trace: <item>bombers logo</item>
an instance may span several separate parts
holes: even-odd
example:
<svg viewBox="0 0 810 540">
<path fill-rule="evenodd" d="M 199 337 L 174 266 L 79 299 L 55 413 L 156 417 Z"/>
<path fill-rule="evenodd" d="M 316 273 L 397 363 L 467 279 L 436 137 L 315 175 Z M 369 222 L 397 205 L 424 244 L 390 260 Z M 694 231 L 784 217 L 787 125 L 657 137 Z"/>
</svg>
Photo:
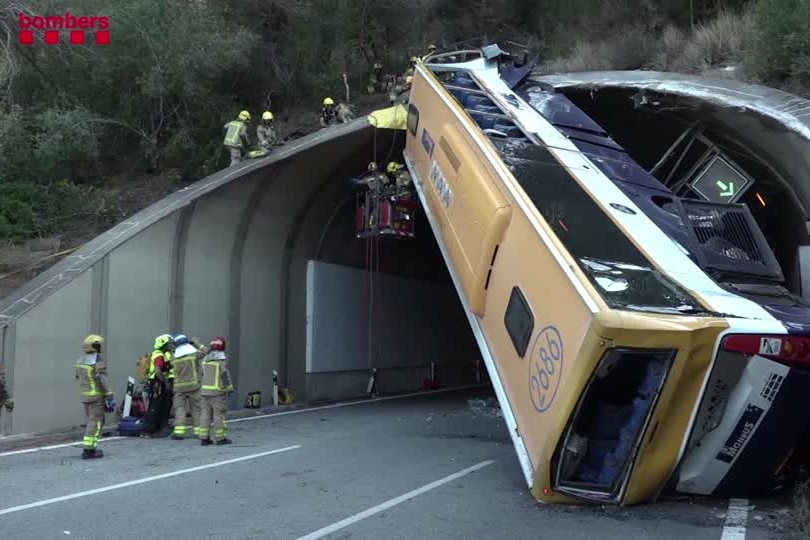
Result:
<svg viewBox="0 0 810 540">
<path fill-rule="evenodd" d="M 23 45 L 33 45 L 35 40 L 35 31 L 42 31 L 44 44 L 55 45 L 60 43 L 60 32 L 65 30 L 69 31 L 69 43 L 75 45 L 85 44 L 85 30 L 93 30 L 95 45 L 109 45 L 110 41 L 109 32 L 110 21 L 108 16 L 75 16 L 66 11 L 64 15 L 50 16 L 29 16 L 22 13 L 18 14 L 18 23 L 19 43 Z"/>
</svg>

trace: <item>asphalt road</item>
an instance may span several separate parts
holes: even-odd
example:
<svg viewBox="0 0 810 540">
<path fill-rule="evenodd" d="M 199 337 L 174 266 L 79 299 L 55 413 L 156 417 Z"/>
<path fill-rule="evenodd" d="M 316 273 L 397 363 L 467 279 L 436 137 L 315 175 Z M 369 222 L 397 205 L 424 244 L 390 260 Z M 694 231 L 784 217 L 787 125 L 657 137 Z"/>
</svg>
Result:
<svg viewBox="0 0 810 540">
<path fill-rule="evenodd" d="M 470 391 L 375 402 L 230 423 L 232 446 L 202 447 L 195 441 L 124 439 L 103 442 L 104 460 L 82 461 L 77 446 L 0 457 L 0 538 L 7 540 L 67 538 L 91 539 L 198 538 L 268 539 L 329 538 L 500 538 L 629 540 L 639 538 L 674 539 L 784 538 L 786 509 L 772 501 L 764 505 L 753 500 L 745 522 L 744 536 L 723 533 L 729 501 L 671 501 L 628 508 L 589 506 L 550 506 L 537 504 L 528 492 L 503 421 L 493 409 L 469 405 Z"/>
</svg>

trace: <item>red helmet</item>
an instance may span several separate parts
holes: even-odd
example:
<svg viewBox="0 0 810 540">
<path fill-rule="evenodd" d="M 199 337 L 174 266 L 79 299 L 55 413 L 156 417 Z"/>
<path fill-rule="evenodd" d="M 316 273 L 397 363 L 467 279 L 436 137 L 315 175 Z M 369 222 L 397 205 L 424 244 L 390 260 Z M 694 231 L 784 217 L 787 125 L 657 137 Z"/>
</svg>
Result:
<svg viewBox="0 0 810 540">
<path fill-rule="evenodd" d="M 210 350 L 215 350 L 224 351 L 226 347 L 226 343 L 224 337 L 215 337 L 209 342 Z"/>
</svg>

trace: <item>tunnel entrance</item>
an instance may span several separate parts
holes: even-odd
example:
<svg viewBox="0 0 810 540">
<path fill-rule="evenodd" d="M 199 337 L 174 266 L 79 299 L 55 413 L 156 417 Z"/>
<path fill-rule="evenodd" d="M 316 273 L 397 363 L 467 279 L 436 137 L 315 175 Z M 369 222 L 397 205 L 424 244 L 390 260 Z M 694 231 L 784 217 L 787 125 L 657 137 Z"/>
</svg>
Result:
<svg viewBox="0 0 810 540">
<path fill-rule="evenodd" d="M 746 183 L 745 191 L 731 201 L 746 204 L 765 236 L 784 274 L 787 288 L 797 295 L 802 295 L 800 270 L 798 260 L 799 246 L 809 244 L 803 210 L 797 202 L 788 182 L 777 173 L 774 165 L 758 158 L 749 146 L 736 134 L 723 128 L 707 108 L 685 98 L 638 92 L 634 89 L 598 89 L 566 88 L 559 90 L 604 128 L 636 161 L 679 197 L 704 200 L 714 195 L 718 202 L 728 202 L 718 196 L 727 192 L 699 194 L 701 186 L 693 181 L 711 166 L 731 166 L 725 177 L 736 181 L 737 188 Z M 724 182 L 728 193 L 733 190 L 730 182 Z"/>
<path fill-rule="evenodd" d="M 307 304 L 306 389 L 308 402 L 320 402 L 376 394 L 386 394 L 443 388 L 488 382 L 485 366 L 462 306 L 427 218 L 416 196 L 417 205 L 414 215 L 414 238 L 375 236 L 356 239 L 357 188 L 350 183 L 350 176 L 361 176 L 369 162 L 357 162 L 355 171 L 346 178 L 335 178 L 334 204 L 315 251 L 307 266 Z M 377 158 L 379 167 L 384 170 L 389 161 L 403 163 L 404 137 L 395 136 L 393 145 L 384 147 Z"/>
</svg>

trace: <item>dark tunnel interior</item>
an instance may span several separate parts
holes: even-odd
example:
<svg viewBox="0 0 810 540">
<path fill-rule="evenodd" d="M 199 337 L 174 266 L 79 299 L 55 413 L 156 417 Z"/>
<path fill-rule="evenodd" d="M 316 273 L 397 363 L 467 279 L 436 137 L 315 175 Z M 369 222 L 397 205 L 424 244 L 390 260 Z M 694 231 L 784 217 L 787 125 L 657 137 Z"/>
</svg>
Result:
<svg viewBox="0 0 810 540">
<path fill-rule="evenodd" d="M 458 350 L 459 357 L 445 359 L 450 363 L 466 365 L 470 376 L 480 356 L 474 336 L 427 217 L 419 202 L 414 213 L 414 238 L 400 238 L 381 236 L 369 238 L 356 238 L 355 212 L 365 191 L 351 184 L 350 178 L 360 176 L 366 172 L 369 161 L 374 160 L 383 171 L 390 160 L 402 164 L 405 139 L 405 131 L 379 129 L 373 140 L 361 145 L 350 159 L 345 160 L 329 181 L 329 197 L 335 201 L 312 259 L 322 262 L 367 271 L 371 263 L 375 273 L 439 285 L 450 293 L 419 306 L 415 313 L 408 309 L 397 309 L 393 299 L 397 297 L 396 291 L 386 291 L 384 286 L 374 291 L 376 308 L 396 317 L 414 317 L 439 324 L 443 329 L 425 332 L 429 339 L 436 339 L 439 334 L 465 341 L 448 349 L 446 344 L 437 344 L 434 350 L 429 344 L 425 350 L 430 355 L 451 354 Z M 481 365 L 481 382 L 487 384 L 489 379 Z M 447 314 L 436 321 L 434 313 Z M 413 322 L 416 328 L 428 323 Z M 385 324 L 375 319 L 374 325 Z M 421 363 L 422 359 L 414 359 L 414 363 Z M 438 363 L 444 362 L 445 358 L 441 356 Z"/>
<path fill-rule="evenodd" d="M 683 158 L 677 167 L 672 166 L 679 157 L 676 153 L 666 167 L 662 167 L 653 175 L 682 198 L 700 198 L 697 194 L 681 182 L 709 148 L 704 142 L 715 145 L 724 157 L 728 157 L 755 182 L 737 202 L 746 204 L 762 230 L 781 267 L 788 289 L 799 294 L 800 278 L 796 261 L 798 246 L 808 243 L 803 214 L 786 187 L 767 164 L 753 156 L 740 136 L 711 120 L 715 116 L 705 109 L 678 98 L 648 94 L 649 101 L 659 98 L 663 105 L 656 108 L 638 106 L 638 92 L 632 89 L 600 89 L 596 91 L 579 89 L 564 89 L 563 93 L 605 129 L 629 154 L 643 168 L 649 172 L 687 128 L 698 121 L 705 141 L 695 141 L 683 154 Z"/>
</svg>

